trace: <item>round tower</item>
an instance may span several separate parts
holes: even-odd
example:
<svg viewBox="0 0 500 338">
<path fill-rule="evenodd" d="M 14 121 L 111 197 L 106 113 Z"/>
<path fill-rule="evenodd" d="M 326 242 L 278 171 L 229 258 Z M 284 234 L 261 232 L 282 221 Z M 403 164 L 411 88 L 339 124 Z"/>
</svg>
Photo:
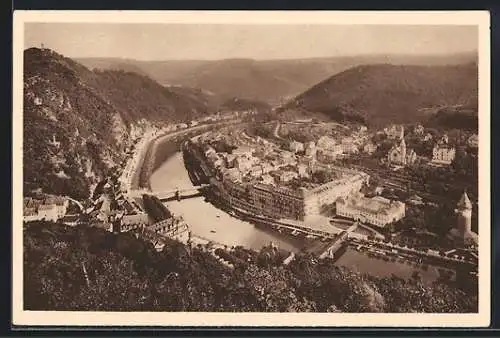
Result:
<svg viewBox="0 0 500 338">
<path fill-rule="evenodd" d="M 455 214 L 457 215 L 457 230 L 459 231 L 460 235 L 464 236 L 471 232 L 471 224 L 472 208 L 472 204 L 465 191 L 459 201 L 455 210 Z"/>
</svg>

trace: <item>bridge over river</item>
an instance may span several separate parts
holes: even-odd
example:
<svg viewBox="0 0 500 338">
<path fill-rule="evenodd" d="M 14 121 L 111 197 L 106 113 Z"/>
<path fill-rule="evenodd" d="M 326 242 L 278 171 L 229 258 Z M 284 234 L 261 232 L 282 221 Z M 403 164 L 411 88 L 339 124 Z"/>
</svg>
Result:
<svg viewBox="0 0 500 338">
<path fill-rule="evenodd" d="M 131 190 L 128 195 L 132 198 L 141 198 L 145 194 L 154 196 L 163 201 L 168 200 L 172 200 L 177 199 L 179 200 L 192 197 L 199 196 L 201 195 L 201 190 L 210 186 L 210 184 L 202 184 L 197 186 L 185 187 L 181 187 L 174 189 L 159 191 L 152 191 L 145 189 Z"/>
</svg>

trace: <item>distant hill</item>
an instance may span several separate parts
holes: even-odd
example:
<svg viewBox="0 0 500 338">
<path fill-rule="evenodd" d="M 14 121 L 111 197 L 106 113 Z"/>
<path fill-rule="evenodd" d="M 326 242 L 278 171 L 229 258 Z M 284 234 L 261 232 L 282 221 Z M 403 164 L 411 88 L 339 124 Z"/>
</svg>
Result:
<svg viewBox="0 0 500 338">
<path fill-rule="evenodd" d="M 92 71 L 71 59 L 47 49 L 30 48 L 24 51 L 24 142 L 23 146 L 24 164 L 24 189 L 27 194 L 33 189 L 41 188 L 47 192 L 59 194 L 66 194 L 79 198 L 88 196 L 91 185 L 111 167 L 121 160 L 131 132 L 148 124 L 163 121 L 181 121 L 202 115 L 213 109 L 211 96 L 197 90 L 182 88 L 166 88 L 145 75 L 119 70 Z"/>
<path fill-rule="evenodd" d="M 148 77 L 136 73 L 120 71 L 111 71 L 107 70 L 103 71 L 96 70 L 93 84 L 106 96 L 121 113 L 126 121 L 133 121 L 142 118 L 160 121 L 164 120 L 171 121 L 178 121 L 191 119 L 215 110 L 215 103 L 210 96 L 199 90 L 195 90 L 190 88 L 174 87 L 165 87 Z"/>
<path fill-rule="evenodd" d="M 177 83 L 172 80 L 183 76 L 197 67 L 206 63 L 209 61 L 188 60 L 146 61 L 142 61 L 130 59 L 116 58 L 77 58 L 74 60 L 92 70 L 96 69 L 103 70 L 116 70 L 133 71 L 137 73 L 147 75 L 162 85 L 176 85 Z"/>
<path fill-rule="evenodd" d="M 333 75 L 359 65 L 387 63 L 397 65 L 451 65 L 477 62 L 477 53 L 466 53 L 446 55 L 423 55 L 419 56 L 409 55 L 376 55 L 280 60 L 227 59 L 211 61 L 203 60 L 142 61 L 121 59 L 102 59 L 97 58 L 79 59 L 78 61 L 90 68 L 131 70 L 136 67 L 161 84 L 179 85 L 203 89 L 209 91 L 225 100 L 237 97 L 268 102 L 272 104 L 276 104 L 294 97 L 317 83 L 326 79 Z"/>
<path fill-rule="evenodd" d="M 349 119 L 362 120 L 373 126 L 382 126 L 389 123 L 412 123 L 420 120 L 429 114 L 426 110 L 438 110 L 444 107 L 462 105 L 477 109 L 478 91 L 478 72 L 476 63 L 462 65 L 442 66 L 415 66 L 382 64 L 357 66 L 335 75 L 319 83 L 287 103 L 286 108 L 303 110 L 316 113 L 321 113 L 335 120 Z"/>
<path fill-rule="evenodd" d="M 256 110 L 260 112 L 270 112 L 272 108 L 271 105 L 261 101 L 245 99 L 235 98 L 226 101 L 221 104 L 220 107 L 221 110 L 236 111 L 252 110 Z"/>
</svg>

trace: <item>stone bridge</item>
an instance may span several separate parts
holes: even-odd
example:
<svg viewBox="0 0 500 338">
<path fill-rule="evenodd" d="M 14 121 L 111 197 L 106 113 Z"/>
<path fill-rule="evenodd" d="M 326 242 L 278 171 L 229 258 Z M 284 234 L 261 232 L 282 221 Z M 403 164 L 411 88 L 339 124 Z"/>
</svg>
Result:
<svg viewBox="0 0 500 338">
<path fill-rule="evenodd" d="M 169 190 L 161 191 L 152 191 L 144 189 L 131 191 L 129 192 L 129 196 L 137 198 L 142 196 L 144 194 L 155 196 L 161 200 L 172 199 L 177 198 L 179 200 L 183 197 L 188 197 L 194 194 L 199 193 L 201 189 L 208 187 L 211 184 L 202 184 L 195 186 L 182 188 L 178 188 Z"/>
</svg>

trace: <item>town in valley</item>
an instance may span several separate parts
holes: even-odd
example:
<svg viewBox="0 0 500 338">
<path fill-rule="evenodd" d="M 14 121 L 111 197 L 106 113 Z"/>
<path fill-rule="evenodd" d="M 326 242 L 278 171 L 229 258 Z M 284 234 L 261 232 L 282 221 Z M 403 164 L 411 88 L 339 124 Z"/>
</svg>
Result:
<svg viewBox="0 0 500 338">
<path fill-rule="evenodd" d="M 468 89 L 452 102 L 443 103 L 456 93 L 415 90 L 419 109 L 396 112 L 420 117 L 392 119 L 364 114 L 370 107 L 356 108 L 356 103 L 372 94 L 363 93 L 347 105 L 345 97 L 333 110 L 320 109 L 316 100 L 332 85 L 349 86 L 349 67 L 299 95 L 283 96 L 262 104 L 256 99 L 233 98 L 211 108 L 213 94 L 179 85 L 163 85 L 148 72 L 136 74 L 142 64 L 116 64 L 108 70 L 104 60 L 70 58 L 44 44 L 26 48 L 24 77 L 25 171 L 23 210 L 24 231 L 29 260 L 44 250 L 72 267 L 54 265 L 32 269 L 25 290 L 28 308 L 193 311 L 389 312 L 477 312 L 478 264 L 478 241 L 479 225 L 478 166 L 477 89 L 470 99 Z M 374 86 L 384 87 L 386 70 L 395 77 L 412 76 L 415 66 L 374 64 L 357 66 L 353 79 L 361 72 L 367 73 L 346 97 L 371 85 L 370 78 L 376 78 Z M 126 282 L 121 296 L 97 293 L 109 272 Z M 384 98 L 371 98 L 380 111 L 407 105 L 390 102 L 407 85 L 398 83 Z M 453 65 L 430 65 L 444 70 L 438 75 L 429 69 L 429 82 L 436 76 L 450 77 L 463 66 L 460 60 Z M 236 286 L 255 283 L 255 290 L 238 292 Z M 422 294 L 418 301 L 405 294 L 404 288 Z M 68 296 L 73 287 L 77 295 L 68 302 L 56 302 Z M 415 77 L 425 77 L 428 70 L 415 69 Z M 125 288 L 135 282 L 156 286 Z M 75 279 L 64 287 L 57 278 Z M 50 282 L 43 282 L 43 268 L 50 274 Z M 328 292 L 328 285 L 335 290 L 331 296 L 316 296 Z M 459 81 L 478 81 L 460 74 Z M 335 100 L 336 93 L 329 94 L 326 105 Z M 359 291 L 342 291 L 359 284 Z M 108 306 L 100 296 L 117 303 Z M 245 63 L 231 66 L 236 73 Z M 294 296 L 282 296 L 292 288 Z M 174 102 L 166 109 L 163 102 Z M 79 110 L 89 114 L 78 117 Z M 109 257 L 99 263 L 100 255 Z M 130 278 L 125 271 L 134 271 Z"/>
</svg>

